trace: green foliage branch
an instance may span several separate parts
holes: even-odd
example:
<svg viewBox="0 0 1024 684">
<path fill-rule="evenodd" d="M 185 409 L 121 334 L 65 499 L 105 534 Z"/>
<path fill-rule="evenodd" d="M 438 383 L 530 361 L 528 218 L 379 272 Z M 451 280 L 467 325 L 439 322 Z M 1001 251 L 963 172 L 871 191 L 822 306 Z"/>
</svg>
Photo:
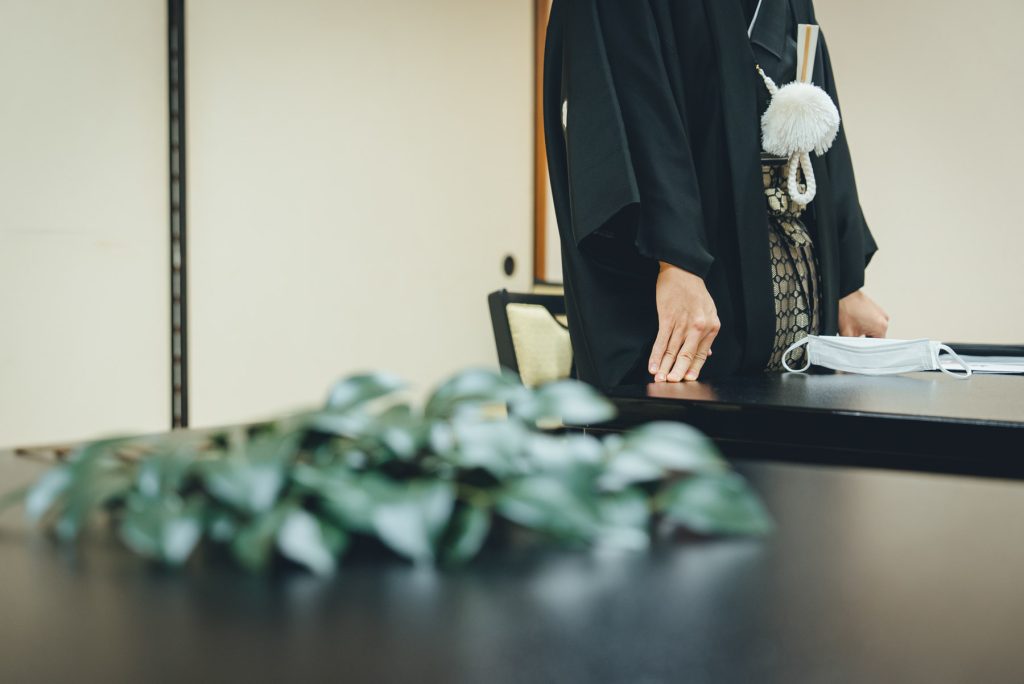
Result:
<svg viewBox="0 0 1024 684">
<path fill-rule="evenodd" d="M 460 373 L 441 385 L 418 410 L 404 398 L 404 382 L 384 373 L 356 375 L 336 384 L 322 408 L 255 427 L 102 440 L 85 445 L 40 478 L 23 496 L 27 517 L 66 543 L 78 539 L 100 512 L 107 514 L 121 541 L 137 555 L 171 566 L 182 566 L 203 546 L 221 547 L 247 571 L 263 571 L 278 555 L 323 576 L 333 572 L 354 540 L 368 538 L 417 563 L 460 564 L 475 558 L 497 525 L 526 530 L 563 544 L 643 550 L 650 545 L 653 531 L 683 528 L 702 535 L 762 535 L 771 529 L 770 517 L 745 481 L 728 467 L 710 441 L 691 426 L 654 422 L 625 434 L 598 436 L 543 426 L 599 424 L 615 416 L 613 405 L 586 384 L 565 380 L 534 389 L 524 388 L 514 376 L 479 370 Z"/>
</svg>

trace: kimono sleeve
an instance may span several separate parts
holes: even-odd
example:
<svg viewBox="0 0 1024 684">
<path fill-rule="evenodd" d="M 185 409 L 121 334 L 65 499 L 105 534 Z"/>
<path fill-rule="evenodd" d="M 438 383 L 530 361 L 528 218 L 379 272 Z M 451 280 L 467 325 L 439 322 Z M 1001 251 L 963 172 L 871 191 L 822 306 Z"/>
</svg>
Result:
<svg viewBox="0 0 1024 684">
<path fill-rule="evenodd" d="M 865 219 L 859 200 L 851 156 L 845 133 L 846 124 L 844 119 L 838 135 L 831 149 L 824 157 L 829 174 L 835 205 L 839 250 L 839 298 L 844 297 L 862 288 L 865 280 L 865 269 L 878 248 Z M 825 38 L 822 33 L 821 42 L 822 58 L 824 70 L 824 88 L 839 107 L 839 100 L 834 76 Z"/>
<path fill-rule="evenodd" d="M 707 246 L 700 196 L 685 118 L 678 105 L 683 95 L 670 82 L 656 23 L 647 0 L 575 0 L 571 20 L 566 79 L 568 170 L 573 219 L 573 235 L 582 252 L 601 255 L 604 260 L 639 256 L 675 265 L 705 278 L 714 260 Z M 633 255 L 622 254 L 623 246 Z"/>
</svg>

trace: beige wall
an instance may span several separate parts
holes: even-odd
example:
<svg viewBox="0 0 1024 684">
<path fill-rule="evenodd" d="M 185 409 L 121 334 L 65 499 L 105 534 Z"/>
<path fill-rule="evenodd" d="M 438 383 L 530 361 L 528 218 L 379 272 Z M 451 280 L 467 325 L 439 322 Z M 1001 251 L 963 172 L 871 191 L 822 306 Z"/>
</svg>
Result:
<svg viewBox="0 0 1024 684">
<path fill-rule="evenodd" d="M 924 336 L 954 341 L 1024 342 L 1024 272 L 1020 266 L 1024 249 L 1024 229 L 1021 218 L 1021 161 L 1024 157 L 1024 65 L 1019 34 L 1024 22 L 1024 4 L 1017 0 L 976 0 L 969 4 L 947 0 L 816 0 L 817 15 L 829 42 L 864 208 L 881 249 L 868 271 L 867 288 L 893 316 L 891 334 L 900 337 Z"/>
<path fill-rule="evenodd" d="M 0 445 L 72 439 L 123 430 L 154 430 L 168 426 L 167 214 L 166 7 L 163 0 L 0 0 Z"/>
<path fill-rule="evenodd" d="M 527 288 L 531 269 L 532 195 L 532 2 L 479 3 L 473 0 L 265 1 L 218 0 L 188 4 L 192 409 L 195 425 L 241 420 L 320 401 L 331 382 L 342 374 L 369 368 L 392 369 L 424 388 L 458 367 L 496 364 L 485 296 L 492 288 Z M 157 430 L 168 426 L 166 8 L 163 0 L 0 0 L 0 326 L 0 445 L 84 438 L 119 430 Z M 500 271 L 505 254 L 515 255 L 520 268 L 512 279 Z"/>
<path fill-rule="evenodd" d="M 364 368 L 391 369 L 423 388 L 460 366 L 497 364 L 485 299 L 490 289 L 527 287 L 531 268 L 532 192 L 532 3 L 461 0 L 289 1 L 220 0 L 189 4 L 190 257 L 191 261 L 193 420 L 198 424 L 229 422 L 318 402 L 336 376 Z M 505 254 L 515 254 L 520 268 L 510 280 L 500 270 Z"/>
</svg>

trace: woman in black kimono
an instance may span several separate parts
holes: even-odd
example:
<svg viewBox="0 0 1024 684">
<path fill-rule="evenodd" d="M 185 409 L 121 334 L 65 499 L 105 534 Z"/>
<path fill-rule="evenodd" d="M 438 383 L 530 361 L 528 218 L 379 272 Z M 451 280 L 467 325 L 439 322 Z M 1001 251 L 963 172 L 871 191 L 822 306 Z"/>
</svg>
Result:
<svg viewBox="0 0 1024 684">
<path fill-rule="evenodd" d="M 829 153 L 813 159 L 818 195 L 807 208 L 789 203 L 782 172 L 761 157 L 760 118 L 771 100 L 757 65 L 779 85 L 795 80 L 797 24 L 817 24 L 810 0 L 563 0 L 554 0 L 546 42 L 544 108 L 549 169 L 561 238 L 569 325 L 579 378 L 601 387 L 661 381 L 677 381 L 778 368 L 781 349 L 806 334 L 885 335 L 889 317 L 863 293 L 864 269 L 877 248 L 860 209 L 847 142 L 842 130 Z M 824 38 L 813 68 L 813 81 L 839 102 Z"/>
</svg>

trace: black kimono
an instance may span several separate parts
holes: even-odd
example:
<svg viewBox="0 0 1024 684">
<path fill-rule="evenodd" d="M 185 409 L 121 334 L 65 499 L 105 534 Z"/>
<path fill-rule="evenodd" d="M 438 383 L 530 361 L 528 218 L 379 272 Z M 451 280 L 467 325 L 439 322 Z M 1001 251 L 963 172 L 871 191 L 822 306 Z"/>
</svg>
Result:
<svg viewBox="0 0 1024 684">
<path fill-rule="evenodd" d="M 769 100 L 755 63 L 780 85 L 795 80 L 796 24 L 816 22 L 811 0 L 763 0 L 752 37 L 748 38 L 749 0 L 554 0 L 547 38 L 544 72 L 544 110 L 548 163 L 562 246 L 567 312 L 579 378 L 603 388 L 651 381 L 646 365 L 658 330 L 655 290 L 660 260 L 703 277 L 723 325 L 701 377 L 763 371 L 772 347 L 775 325 L 768 242 L 768 220 L 761 170 L 760 115 Z M 812 155 L 818 190 L 805 218 L 816 249 L 820 276 L 822 335 L 838 332 L 838 299 L 863 287 L 865 267 L 876 249 L 860 208 L 847 141 L 842 129 L 831 150 L 821 158 Z M 812 80 L 838 101 L 828 53 L 822 38 Z"/>
</svg>

